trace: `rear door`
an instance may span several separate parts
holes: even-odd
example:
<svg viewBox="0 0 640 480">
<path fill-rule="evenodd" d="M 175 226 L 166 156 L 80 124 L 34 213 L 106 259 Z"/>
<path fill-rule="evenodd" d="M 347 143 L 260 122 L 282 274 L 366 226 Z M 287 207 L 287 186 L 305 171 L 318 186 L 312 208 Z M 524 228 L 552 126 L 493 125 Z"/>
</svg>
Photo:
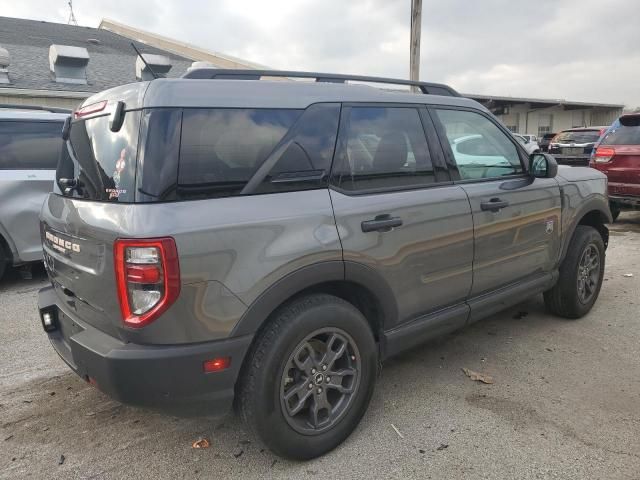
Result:
<svg viewBox="0 0 640 480">
<path fill-rule="evenodd" d="M 113 133 L 109 128 L 109 116 L 103 114 L 77 119 L 72 123 L 69 140 L 66 144 L 68 156 L 59 163 L 56 173 L 55 193 L 48 196 L 41 215 L 42 242 L 46 266 L 53 285 L 63 305 L 84 320 L 96 327 L 113 335 L 117 335 L 119 306 L 114 273 L 113 244 L 118 237 L 127 237 L 131 235 L 127 230 L 132 218 L 131 203 L 134 197 L 140 111 L 127 111 L 121 129 Z M 72 188 L 64 187 L 70 179 L 78 186 Z"/>
<path fill-rule="evenodd" d="M 12 242 L 18 254 L 17 260 L 26 262 L 40 260 L 42 256 L 42 248 L 40 240 L 38 216 L 46 195 L 52 190 L 56 167 L 63 145 L 61 135 L 62 121 L 42 121 L 6 120 L 0 122 L 0 204 L 2 208 L 1 226 L 8 241 Z"/>
<path fill-rule="evenodd" d="M 554 270 L 560 247 L 560 222 L 561 208 L 559 187 L 555 179 L 533 179 L 525 173 L 524 164 L 526 156 L 517 146 L 511 135 L 488 115 L 478 111 L 438 107 L 431 110 L 432 117 L 439 131 L 441 142 L 452 167 L 452 174 L 469 197 L 473 214 L 475 245 L 471 297 L 476 297 L 489 292 Z"/>
<path fill-rule="evenodd" d="M 331 196 L 349 278 L 349 269 L 355 264 L 366 267 L 371 277 L 380 279 L 391 290 L 397 316 L 385 319 L 386 329 L 448 306 L 463 303 L 470 291 L 472 275 L 472 222 L 469 204 L 464 190 L 451 182 L 446 171 L 441 149 L 429 149 L 423 121 L 430 141 L 437 144 L 437 138 L 425 110 L 415 106 L 397 105 L 370 105 L 354 104 L 343 106 L 338 146 L 333 166 Z M 451 329 L 466 322 L 467 310 L 452 321 Z"/>
</svg>

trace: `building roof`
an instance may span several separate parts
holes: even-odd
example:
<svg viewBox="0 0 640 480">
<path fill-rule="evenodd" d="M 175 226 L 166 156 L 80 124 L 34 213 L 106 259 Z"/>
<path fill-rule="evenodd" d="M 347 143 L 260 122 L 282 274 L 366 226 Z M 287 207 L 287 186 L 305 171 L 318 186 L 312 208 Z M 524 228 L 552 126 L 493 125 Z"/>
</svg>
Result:
<svg viewBox="0 0 640 480">
<path fill-rule="evenodd" d="M 532 108 L 544 108 L 554 106 L 563 106 L 566 110 L 600 107 L 598 108 L 620 109 L 625 106 L 621 104 L 595 103 L 591 102 L 583 102 L 569 101 L 562 99 L 547 99 L 520 97 L 499 96 L 472 94 L 462 94 L 466 97 L 471 98 L 485 105 L 496 106 L 500 106 L 530 103 Z"/>
<path fill-rule="evenodd" d="M 137 56 L 131 45 L 132 40 L 113 32 L 104 29 L 14 18 L 0 16 L 0 46 L 6 49 L 10 56 L 9 75 L 10 83 L 1 85 L 3 90 L 12 88 L 19 89 L 46 90 L 54 92 L 98 92 L 116 86 L 136 81 L 135 64 Z M 56 83 L 49 69 L 49 48 L 52 44 L 73 46 L 86 48 L 90 58 L 86 68 L 87 84 Z M 192 59 L 137 41 L 133 41 L 142 53 L 163 55 L 169 58 L 172 66 L 167 77 L 180 77 L 192 63 Z"/>
</svg>

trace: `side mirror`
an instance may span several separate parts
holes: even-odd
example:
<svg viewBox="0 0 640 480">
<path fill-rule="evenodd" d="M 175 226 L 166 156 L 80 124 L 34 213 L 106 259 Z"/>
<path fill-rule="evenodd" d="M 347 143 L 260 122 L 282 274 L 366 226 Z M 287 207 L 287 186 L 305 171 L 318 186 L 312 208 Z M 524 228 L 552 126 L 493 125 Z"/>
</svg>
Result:
<svg viewBox="0 0 640 480">
<path fill-rule="evenodd" d="M 537 178 L 552 178 L 557 175 L 558 165 L 554 157 L 546 153 L 535 153 L 530 155 L 529 160 L 529 172 L 532 177 Z"/>
</svg>

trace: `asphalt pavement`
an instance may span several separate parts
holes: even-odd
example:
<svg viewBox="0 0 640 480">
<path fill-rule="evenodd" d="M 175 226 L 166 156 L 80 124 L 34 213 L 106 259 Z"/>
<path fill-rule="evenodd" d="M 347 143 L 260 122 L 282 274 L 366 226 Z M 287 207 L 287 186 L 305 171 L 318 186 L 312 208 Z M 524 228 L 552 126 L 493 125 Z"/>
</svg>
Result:
<svg viewBox="0 0 640 480">
<path fill-rule="evenodd" d="M 13 270 L 0 283 L 0 479 L 33 478 L 135 479 L 312 478 L 540 479 L 640 479 L 640 213 L 624 213 L 612 229 L 605 279 L 598 302 L 590 314 L 577 322 L 557 318 L 546 313 L 540 296 L 458 332 L 415 349 L 385 363 L 371 405 L 360 426 L 343 445 L 323 457 L 309 462 L 289 462 L 273 455 L 247 434 L 238 418 L 232 415 L 219 418 L 180 418 L 126 406 L 113 401 L 71 373 L 50 346 L 39 324 L 36 305 L 37 290 L 47 283 L 42 268 L 35 268 L 33 280 L 24 280 Z M 494 378 L 493 385 L 473 381 L 462 372 L 463 367 Z M 194 449 L 192 443 L 204 437 L 210 441 L 210 448 Z"/>
</svg>

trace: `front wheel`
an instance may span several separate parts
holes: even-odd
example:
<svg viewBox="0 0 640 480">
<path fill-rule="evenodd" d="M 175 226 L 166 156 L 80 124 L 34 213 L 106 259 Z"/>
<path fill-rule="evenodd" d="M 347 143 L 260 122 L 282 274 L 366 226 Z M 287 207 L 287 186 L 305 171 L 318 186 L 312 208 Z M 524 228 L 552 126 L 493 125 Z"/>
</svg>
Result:
<svg viewBox="0 0 640 480">
<path fill-rule="evenodd" d="M 605 247 L 602 237 L 594 227 L 579 225 L 576 230 L 569 246 L 567 254 L 560 268 L 558 283 L 551 289 L 544 293 L 545 304 L 552 313 L 566 318 L 575 319 L 586 315 L 591 309 L 597 299 L 603 280 L 605 264 Z"/>
<path fill-rule="evenodd" d="M 239 398 L 240 413 L 247 424 L 270 449 L 281 456 L 299 460 L 314 458 L 335 448 L 354 430 L 365 412 L 373 392 L 377 368 L 377 348 L 370 326 L 359 310 L 349 303 L 331 295 L 315 294 L 299 298 L 284 306 L 276 313 L 259 335 L 244 369 Z"/>
</svg>

